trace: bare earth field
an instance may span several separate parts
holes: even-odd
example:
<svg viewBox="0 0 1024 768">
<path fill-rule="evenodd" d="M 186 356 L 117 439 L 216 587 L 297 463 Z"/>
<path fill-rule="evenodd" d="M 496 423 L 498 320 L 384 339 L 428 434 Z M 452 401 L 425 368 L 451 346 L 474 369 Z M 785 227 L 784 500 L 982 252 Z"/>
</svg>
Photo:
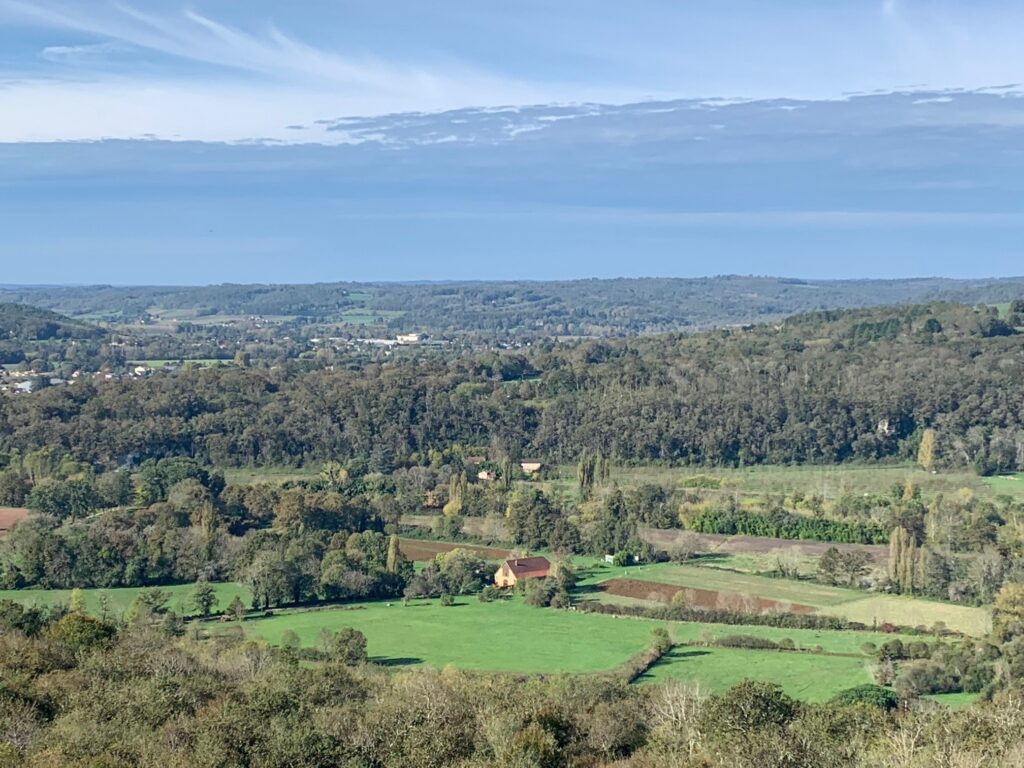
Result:
<svg viewBox="0 0 1024 768">
<path fill-rule="evenodd" d="M 18 522 L 30 514 L 30 510 L 25 508 L 9 507 L 0 507 L 0 538 Z"/>
<path fill-rule="evenodd" d="M 599 584 L 599 588 L 607 594 L 641 600 L 670 603 L 675 595 L 680 592 L 684 593 L 685 603 L 688 607 L 729 610 L 750 613 L 787 613 L 812 614 L 818 609 L 813 606 L 752 596 L 745 594 L 686 587 L 676 585 L 622 578 L 617 578 Z"/>
<path fill-rule="evenodd" d="M 595 566 L 583 580 L 597 588 L 596 596 L 604 602 L 641 601 L 648 604 L 664 602 L 669 592 L 684 591 L 696 607 L 727 607 L 733 610 L 784 609 L 788 606 L 797 606 L 795 612 L 812 612 L 840 617 L 870 626 L 887 623 L 899 626 L 932 626 L 938 622 L 955 631 L 982 637 L 991 627 L 991 618 L 987 609 L 898 595 L 870 593 L 808 581 L 795 581 L 698 565 L 683 565 L 661 563 L 623 569 Z M 629 586 L 617 586 L 605 591 L 602 585 L 610 581 L 630 582 Z"/>
</svg>

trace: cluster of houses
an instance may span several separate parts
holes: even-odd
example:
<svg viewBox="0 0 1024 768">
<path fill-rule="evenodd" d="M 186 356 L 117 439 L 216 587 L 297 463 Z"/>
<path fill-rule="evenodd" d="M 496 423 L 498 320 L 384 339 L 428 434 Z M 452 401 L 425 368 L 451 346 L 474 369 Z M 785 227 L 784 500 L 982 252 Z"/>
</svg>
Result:
<svg viewBox="0 0 1024 768">
<path fill-rule="evenodd" d="M 94 380 L 123 380 L 148 378 L 155 371 L 150 366 L 138 365 L 123 373 L 104 371 L 74 371 L 69 378 L 61 378 L 48 373 L 33 371 L 13 371 L 0 368 L 0 391 L 12 394 L 29 394 L 42 388 L 65 386 L 79 381 Z M 169 372 L 177 368 L 168 364 L 162 369 Z"/>
<path fill-rule="evenodd" d="M 388 348 L 396 346 L 418 345 L 427 344 L 429 341 L 429 336 L 424 333 L 415 332 L 411 333 L 398 334 L 393 338 L 386 339 L 382 338 L 360 338 L 354 339 L 348 342 L 350 344 L 370 346 L 384 347 Z M 313 339 L 311 341 L 316 343 L 319 339 Z"/>
</svg>

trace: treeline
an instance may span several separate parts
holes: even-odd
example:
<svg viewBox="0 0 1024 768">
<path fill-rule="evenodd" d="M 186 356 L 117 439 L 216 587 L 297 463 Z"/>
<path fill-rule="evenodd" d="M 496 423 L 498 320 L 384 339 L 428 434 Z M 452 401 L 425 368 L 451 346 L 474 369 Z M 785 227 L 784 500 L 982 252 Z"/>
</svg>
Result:
<svg viewBox="0 0 1024 768">
<path fill-rule="evenodd" d="M 889 539 L 889 533 L 880 523 L 870 522 L 833 520 L 778 511 L 770 514 L 744 512 L 728 508 L 706 510 L 692 521 L 690 528 L 696 532 L 729 535 L 746 535 L 786 539 L 809 540 L 862 544 L 886 544 Z"/>
<path fill-rule="evenodd" d="M 530 456 L 567 463 L 588 452 L 614 462 L 731 465 L 915 458 L 925 429 L 934 434 L 934 466 L 970 466 L 984 474 L 1014 471 L 1024 466 L 1024 356 L 1020 339 L 992 312 L 949 304 L 891 310 L 821 313 L 768 327 L 626 341 L 543 344 L 522 352 L 419 356 L 326 369 L 295 363 L 273 367 L 191 370 L 141 381 L 85 382 L 24 397 L 0 399 L 0 449 L 28 451 L 46 446 L 64 446 L 79 460 L 110 467 L 126 460 L 185 455 L 215 466 L 264 465 L 359 459 L 381 472 L 421 462 L 428 453 L 457 445 L 484 446 L 493 460 Z M 864 322 L 898 325 L 898 333 L 865 334 Z"/>
</svg>

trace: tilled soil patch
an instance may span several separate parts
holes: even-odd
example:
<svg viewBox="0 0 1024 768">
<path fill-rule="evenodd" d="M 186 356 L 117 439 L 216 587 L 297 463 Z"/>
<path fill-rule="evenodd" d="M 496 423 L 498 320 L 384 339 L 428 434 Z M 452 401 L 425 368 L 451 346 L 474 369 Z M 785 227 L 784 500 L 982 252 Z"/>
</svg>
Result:
<svg viewBox="0 0 1024 768">
<path fill-rule="evenodd" d="M 696 608 L 726 610 L 747 613 L 788 613 L 807 614 L 814 613 L 817 609 L 811 606 L 789 602 L 756 597 L 751 595 L 693 588 L 661 583 L 622 578 L 609 580 L 598 585 L 601 590 L 617 596 L 667 603 L 671 603 L 677 593 L 684 593 L 684 603 L 687 607 Z"/>
</svg>

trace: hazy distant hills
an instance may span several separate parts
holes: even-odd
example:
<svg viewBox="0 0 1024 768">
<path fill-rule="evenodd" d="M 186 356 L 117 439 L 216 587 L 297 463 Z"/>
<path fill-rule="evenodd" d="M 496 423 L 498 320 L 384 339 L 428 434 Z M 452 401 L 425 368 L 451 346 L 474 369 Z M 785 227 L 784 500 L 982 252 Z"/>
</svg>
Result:
<svg viewBox="0 0 1024 768">
<path fill-rule="evenodd" d="M 695 279 L 658 278 L 554 281 L 403 283 L 325 283 L 298 285 L 217 285 L 197 287 L 0 286 L 0 301 L 19 302 L 94 321 L 132 322 L 148 317 L 215 320 L 218 316 L 263 315 L 308 322 L 383 327 L 389 330 L 423 330 L 436 333 L 481 332 L 525 336 L 635 334 L 751 323 L 813 310 L 879 306 L 936 301 L 997 304 L 1024 297 L 1024 278 L 962 280 L 941 278 L 836 281 L 744 276 L 721 276 Z"/>
</svg>

